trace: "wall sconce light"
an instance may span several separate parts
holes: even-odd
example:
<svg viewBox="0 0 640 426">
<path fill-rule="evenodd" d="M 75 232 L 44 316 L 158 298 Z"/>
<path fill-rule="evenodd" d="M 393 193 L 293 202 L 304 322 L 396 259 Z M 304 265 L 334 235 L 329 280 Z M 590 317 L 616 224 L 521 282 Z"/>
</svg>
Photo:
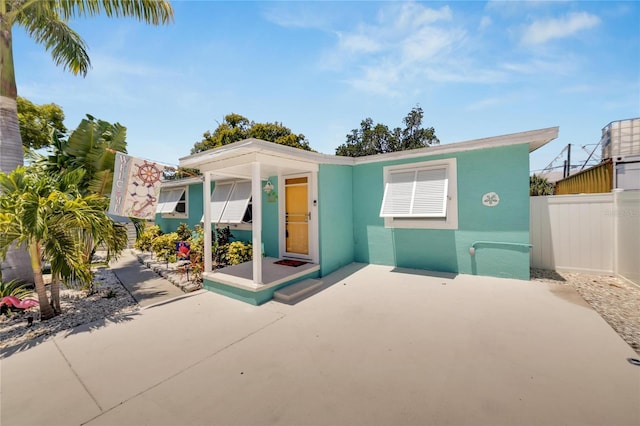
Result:
<svg viewBox="0 0 640 426">
<path fill-rule="evenodd" d="M 270 181 L 268 180 L 264 186 L 263 189 L 266 194 L 270 194 L 273 191 L 274 187 Z"/>
</svg>

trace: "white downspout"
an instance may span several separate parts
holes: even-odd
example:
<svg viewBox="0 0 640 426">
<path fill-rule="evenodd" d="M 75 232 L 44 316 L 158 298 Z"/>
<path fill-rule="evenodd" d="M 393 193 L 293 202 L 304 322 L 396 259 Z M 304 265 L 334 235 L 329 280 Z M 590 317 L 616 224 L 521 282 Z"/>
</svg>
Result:
<svg viewBox="0 0 640 426">
<path fill-rule="evenodd" d="M 204 175 L 203 191 L 204 209 L 204 222 L 203 226 L 204 238 L 204 272 L 212 272 L 212 236 L 211 213 L 211 176 L 210 172 L 205 172 Z"/>
<path fill-rule="evenodd" d="M 262 209 L 261 166 L 259 162 L 252 162 L 252 236 L 253 258 L 253 284 L 257 286 L 262 284 L 262 241 L 261 237 L 262 227 Z"/>
</svg>

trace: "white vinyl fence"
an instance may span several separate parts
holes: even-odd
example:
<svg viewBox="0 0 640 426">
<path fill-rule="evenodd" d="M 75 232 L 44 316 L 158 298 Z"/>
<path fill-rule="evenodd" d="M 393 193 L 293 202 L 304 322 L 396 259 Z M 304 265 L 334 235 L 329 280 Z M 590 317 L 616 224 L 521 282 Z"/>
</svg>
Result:
<svg viewBox="0 0 640 426">
<path fill-rule="evenodd" d="M 618 274 L 640 285 L 640 191 L 623 191 L 612 193 L 531 197 L 530 233 L 531 237 L 531 266 L 537 268 L 565 271 L 585 272 L 603 274 Z"/>
</svg>

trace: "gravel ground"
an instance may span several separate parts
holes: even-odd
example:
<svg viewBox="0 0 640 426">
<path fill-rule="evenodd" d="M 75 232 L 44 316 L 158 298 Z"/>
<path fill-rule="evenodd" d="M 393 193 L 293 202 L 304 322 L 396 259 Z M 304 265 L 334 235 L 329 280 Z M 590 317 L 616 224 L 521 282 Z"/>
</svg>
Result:
<svg viewBox="0 0 640 426">
<path fill-rule="evenodd" d="M 0 315 L 0 355 L 9 348 L 10 352 L 29 347 L 29 343 L 35 339 L 53 335 L 61 331 L 71 329 L 76 326 L 102 320 L 118 321 L 137 311 L 139 307 L 131 296 L 120 283 L 111 270 L 103 267 L 95 269 L 95 293 L 88 295 L 86 291 L 72 290 L 61 290 L 61 304 L 63 314 L 45 322 L 39 322 L 37 307 L 28 311 L 11 313 L 10 315 Z M 610 276 L 558 272 L 545 270 L 531 269 L 531 280 L 571 286 L 590 304 L 635 351 L 640 355 L 640 287 L 634 285 Z M 34 318 L 33 325 L 29 327 L 27 321 L 30 316 Z"/>
<path fill-rule="evenodd" d="M 611 276 L 592 275 L 588 274 L 559 272 L 536 269 L 531 269 L 531 280 L 570 286 L 574 288 L 591 306 L 636 352 L 640 355 L 640 287 Z"/>
<path fill-rule="evenodd" d="M 39 311 L 37 307 L 29 310 L 12 312 L 7 315 L 0 315 L 0 356 L 4 351 L 13 352 L 30 347 L 29 343 L 35 339 L 53 335 L 64 330 L 68 330 L 80 325 L 102 320 L 118 321 L 140 309 L 133 298 L 121 284 L 112 271 L 104 267 L 95 269 L 94 283 L 95 292 L 89 295 L 86 291 L 66 289 L 61 289 L 60 300 L 63 314 L 44 322 L 39 322 Z M 28 326 L 28 317 L 33 317 L 33 324 Z M 32 297 L 37 300 L 37 296 Z"/>
</svg>

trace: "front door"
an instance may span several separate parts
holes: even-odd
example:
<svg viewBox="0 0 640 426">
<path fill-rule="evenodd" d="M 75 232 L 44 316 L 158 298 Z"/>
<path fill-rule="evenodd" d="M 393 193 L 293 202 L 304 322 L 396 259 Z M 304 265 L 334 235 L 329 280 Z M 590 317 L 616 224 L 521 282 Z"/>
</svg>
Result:
<svg viewBox="0 0 640 426">
<path fill-rule="evenodd" d="M 309 257 L 309 223 L 310 219 L 309 196 L 309 175 L 299 175 L 284 178 L 285 188 L 285 255 L 296 257 Z"/>
</svg>

